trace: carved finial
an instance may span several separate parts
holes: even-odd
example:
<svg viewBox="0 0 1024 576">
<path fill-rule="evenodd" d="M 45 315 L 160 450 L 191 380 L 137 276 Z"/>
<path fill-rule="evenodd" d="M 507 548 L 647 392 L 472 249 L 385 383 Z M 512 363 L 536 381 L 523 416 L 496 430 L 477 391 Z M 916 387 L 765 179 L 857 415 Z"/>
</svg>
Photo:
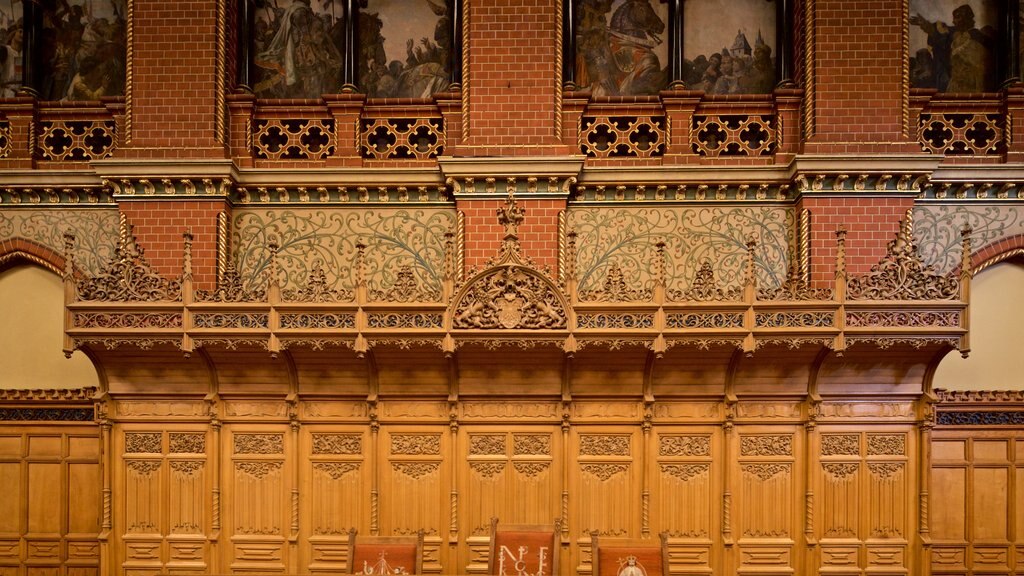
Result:
<svg viewBox="0 0 1024 576">
<path fill-rule="evenodd" d="M 119 223 L 118 234 L 119 246 L 122 253 L 122 257 L 126 259 L 129 248 L 132 232 L 132 228 L 125 213 L 121 212 L 119 215 Z"/>
<path fill-rule="evenodd" d="M 268 266 L 269 274 L 269 280 L 271 284 L 276 284 L 278 280 L 277 257 L 280 246 L 277 238 L 274 234 L 269 236 L 267 247 L 270 253 Z"/>
<path fill-rule="evenodd" d="M 63 235 L 64 249 L 64 278 L 68 279 L 72 277 L 74 264 L 73 259 L 73 252 L 76 240 L 75 234 L 68 232 L 64 232 Z"/>
<path fill-rule="evenodd" d="M 754 286 L 756 281 L 755 266 L 755 251 L 757 244 L 757 238 L 751 234 L 746 243 L 747 252 L 746 259 L 745 283 L 749 286 Z"/>
<path fill-rule="evenodd" d="M 515 198 L 513 191 L 509 191 L 506 201 L 505 207 L 497 209 L 498 221 L 505 229 L 506 238 L 513 237 L 518 239 L 518 228 L 525 218 L 525 208 L 520 207 Z"/>
<path fill-rule="evenodd" d="M 365 265 L 365 254 L 366 244 L 360 240 L 356 244 L 355 277 L 356 285 L 364 285 L 366 280 Z"/>
<path fill-rule="evenodd" d="M 192 251 L 193 235 L 190 228 L 183 233 L 184 246 L 183 265 L 183 270 L 182 279 L 191 279 L 192 275 Z"/>
<path fill-rule="evenodd" d="M 971 275 L 971 239 L 970 237 L 973 231 L 972 226 L 965 224 L 960 233 L 961 235 L 962 252 L 961 257 L 961 275 Z"/>
<path fill-rule="evenodd" d="M 577 232 L 574 230 L 570 230 L 567 235 L 566 266 L 566 279 L 576 279 L 577 269 L 576 265 L 577 255 Z"/>
<path fill-rule="evenodd" d="M 455 255 L 454 240 L 455 234 L 450 230 L 445 232 L 444 237 L 444 245 L 445 249 L 444 258 L 444 279 L 449 280 L 454 280 L 455 262 Z"/>
<path fill-rule="evenodd" d="M 660 286 L 665 286 L 667 281 L 666 274 L 667 263 L 666 262 L 666 250 L 665 252 L 666 243 L 663 239 L 659 238 L 655 244 L 656 250 L 656 256 L 653 270 L 656 284 Z"/>
<path fill-rule="evenodd" d="M 845 278 L 846 272 L 846 249 L 845 245 L 846 239 L 846 230 L 844 225 L 840 225 L 836 232 L 837 241 L 836 272 L 837 277 L 841 276 Z"/>
</svg>

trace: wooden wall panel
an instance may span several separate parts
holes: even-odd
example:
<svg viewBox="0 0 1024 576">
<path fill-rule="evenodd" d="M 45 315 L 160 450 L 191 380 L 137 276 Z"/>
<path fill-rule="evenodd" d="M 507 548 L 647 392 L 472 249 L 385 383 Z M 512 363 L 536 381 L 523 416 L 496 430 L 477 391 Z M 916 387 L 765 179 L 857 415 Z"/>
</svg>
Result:
<svg viewBox="0 0 1024 576">
<path fill-rule="evenodd" d="M 928 560 L 933 574 L 983 575 L 1016 573 L 1024 567 L 1024 538 L 1022 534 L 1024 515 L 1021 504 L 1024 500 L 1021 488 L 1024 484 L 1023 436 L 1019 430 L 971 428 L 964 430 L 944 430 L 936 432 L 933 446 L 930 483 L 932 491 L 930 525 L 933 543 Z"/>
<path fill-rule="evenodd" d="M 101 492 L 98 430 L 92 426 L 57 424 L 46 426 L 7 425 L 0 432 L 0 574 L 7 576 L 29 576 L 39 574 L 59 576 L 98 576 L 100 557 L 98 538 L 100 530 L 100 496 Z"/>
<path fill-rule="evenodd" d="M 338 573 L 347 568 L 349 531 L 353 529 L 365 534 L 370 532 L 370 500 L 372 473 L 365 454 L 370 445 L 368 431 L 359 428 L 321 425 L 304 428 L 302 436 L 302 488 L 305 495 L 301 515 L 305 539 L 302 564 L 308 573 Z"/>
</svg>

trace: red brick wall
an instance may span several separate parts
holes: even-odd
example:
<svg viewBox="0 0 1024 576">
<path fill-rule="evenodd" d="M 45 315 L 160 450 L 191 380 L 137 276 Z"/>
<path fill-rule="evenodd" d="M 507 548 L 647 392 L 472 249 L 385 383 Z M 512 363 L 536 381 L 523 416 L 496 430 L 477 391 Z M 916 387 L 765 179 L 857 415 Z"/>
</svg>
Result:
<svg viewBox="0 0 1024 576">
<path fill-rule="evenodd" d="M 540 267 L 549 266 L 553 274 L 557 271 L 558 255 L 558 213 L 566 208 L 565 200 L 520 200 L 519 204 L 526 209 L 525 222 L 519 227 L 519 234 L 523 255 L 532 258 Z M 485 200 L 462 200 L 457 203 L 457 208 L 465 214 L 466 243 L 465 252 L 467 271 L 473 267 L 482 268 L 487 259 L 497 256 L 504 236 L 504 228 L 498 224 L 496 211 L 505 204 L 505 200 L 489 199 Z"/>
<path fill-rule="evenodd" d="M 132 124 L 131 148 L 122 151 L 124 156 L 142 158 L 185 158 L 224 157 L 223 149 L 216 149 L 214 139 L 215 54 L 216 50 L 216 2 L 209 0 L 135 0 L 134 5 L 133 82 L 131 106 Z"/>
<path fill-rule="evenodd" d="M 890 0 L 816 0 L 815 5 L 815 134 L 806 147 L 807 152 L 854 153 L 891 150 L 895 147 L 920 152 L 917 148 L 892 145 L 905 140 L 903 133 L 903 85 L 904 51 L 902 46 L 904 20 L 902 2 Z"/>
<path fill-rule="evenodd" d="M 226 203 L 219 201 L 142 201 L 121 203 L 120 208 L 133 226 L 138 245 L 144 250 L 147 261 L 165 278 L 178 278 L 182 272 L 184 248 L 183 233 L 190 228 L 193 235 L 192 264 L 194 284 L 199 288 L 213 288 L 216 282 L 217 214 L 226 208 Z"/>
<path fill-rule="evenodd" d="M 835 231 L 843 225 L 847 231 L 846 240 L 846 262 L 848 275 L 864 274 L 885 255 L 888 243 L 894 240 L 907 210 L 913 207 L 913 199 L 908 197 L 862 198 L 816 197 L 805 197 L 797 204 L 798 213 L 804 209 L 809 209 L 811 213 L 811 282 L 817 286 L 829 286 L 834 280 L 837 247 Z"/>
<path fill-rule="evenodd" d="M 468 31 L 471 46 L 469 50 L 469 137 L 463 144 L 479 155 L 527 155 L 544 153 L 542 146 L 553 146 L 559 144 L 555 128 L 556 81 L 556 34 L 560 26 L 555 9 L 561 0 L 479 0 L 466 4 L 470 20 Z"/>
</svg>

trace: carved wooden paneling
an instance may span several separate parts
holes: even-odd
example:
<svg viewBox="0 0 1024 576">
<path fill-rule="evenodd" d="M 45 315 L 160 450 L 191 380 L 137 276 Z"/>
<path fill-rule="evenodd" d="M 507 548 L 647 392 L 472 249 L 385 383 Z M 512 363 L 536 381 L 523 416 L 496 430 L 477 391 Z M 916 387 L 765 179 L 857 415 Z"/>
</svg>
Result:
<svg viewBox="0 0 1024 576">
<path fill-rule="evenodd" d="M 53 574 L 59 576 L 74 574 L 93 576 L 98 574 L 100 558 L 97 536 L 100 531 L 100 496 L 101 492 L 98 431 L 92 426 L 52 426 L 42 427 L 13 425 L 0 429 L 0 575 L 27 576 L 31 574 Z"/>
<path fill-rule="evenodd" d="M 680 428 L 656 427 L 651 452 L 656 455 L 648 467 L 651 483 L 650 521 L 658 530 L 667 532 L 670 551 L 670 564 L 675 571 L 712 573 L 717 558 L 713 544 L 715 537 L 720 534 L 721 468 L 716 462 L 721 462 L 720 430 L 711 428 Z"/>
<path fill-rule="evenodd" d="M 302 509 L 303 532 L 309 535 L 305 548 L 304 564 L 310 573 L 339 573 L 347 568 L 348 531 L 354 527 L 361 533 L 369 533 L 371 474 L 365 457 L 371 440 L 366 430 L 354 427 L 324 426 L 312 426 L 303 430 L 303 464 L 301 489 L 305 496 Z"/>
<path fill-rule="evenodd" d="M 583 554 L 589 552 L 590 535 L 594 532 L 607 537 L 640 537 L 642 518 L 645 514 L 642 495 L 643 475 L 642 434 L 636 427 L 605 426 L 601 427 L 578 427 L 572 435 L 572 455 L 576 458 L 569 473 L 573 504 L 570 508 L 570 536 L 580 547 L 573 561 L 574 566 L 582 566 Z"/>
<path fill-rule="evenodd" d="M 128 424 L 117 429 L 120 440 L 120 479 L 115 491 L 118 496 L 114 504 L 121 528 L 119 532 L 121 566 L 127 574 L 152 570 L 189 571 L 205 571 L 209 566 L 209 545 L 207 541 L 211 509 L 207 432 L 192 425 L 187 429 L 179 425 Z M 163 409 L 154 402 L 153 413 L 166 413 L 171 418 L 173 410 Z"/>
<path fill-rule="evenodd" d="M 800 453 L 801 441 L 795 427 L 777 426 L 772 428 L 738 427 L 733 435 L 732 456 L 736 460 L 732 467 L 729 488 L 732 496 L 726 504 L 732 525 L 723 526 L 723 530 L 736 538 L 738 548 L 732 561 L 737 574 L 784 570 L 796 567 L 794 545 L 800 524 L 797 512 L 799 506 L 800 468 L 795 456 Z"/>
<path fill-rule="evenodd" d="M 381 496 L 371 499 L 371 531 L 384 535 L 411 535 L 422 529 L 425 534 L 424 555 L 424 572 L 439 573 L 442 568 L 442 559 L 439 549 L 441 535 L 447 535 L 451 521 L 450 508 L 450 473 L 449 460 L 451 453 L 448 428 L 439 426 L 420 426 L 413 428 L 397 426 L 380 432 L 378 451 Z"/>
<path fill-rule="evenodd" d="M 225 517 L 229 528 L 231 550 L 227 567 L 231 570 L 261 570 L 282 571 L 287 569 L 290 549 L 285 540 L 292 532 L 292 499 L 290 495 L 293 484 L 292 465 L 286 458 L 292 448 L 287 427 L 272 424 L 225 426 L 224 433 L 225 449 L 222 453 L 224 470 Z"/>
<path fill-rule="evenodd" d="M 822 426 L 813 458 L 818 462 L 813 466 L 810 510 L 816 516 L 816 536 L 820 540 L 821 550 L 817 563 L 822 573 L 847 569 L 877 572 L 909 570 L 909 555 L 915 499 L 913 476 L 907 475 L 914 447 L 908 430 L 866 426 L 856 429 L 834 426 Z"/>
<path fill-rule="evenodd" d="M 977 429 L 966 432 L 953 430 L 936 431 L 933 445 L 930 484 L 930 529 L 934 544 L 928 559 L 933 574 L 983 575 L 1016 573 L 1024 567 L 1024 535 L 1021 528 L 1024 517 L 1021 488 L 1024 481 L 1024 443 L 1019 430 L 994 430 Z"/>
</svg>

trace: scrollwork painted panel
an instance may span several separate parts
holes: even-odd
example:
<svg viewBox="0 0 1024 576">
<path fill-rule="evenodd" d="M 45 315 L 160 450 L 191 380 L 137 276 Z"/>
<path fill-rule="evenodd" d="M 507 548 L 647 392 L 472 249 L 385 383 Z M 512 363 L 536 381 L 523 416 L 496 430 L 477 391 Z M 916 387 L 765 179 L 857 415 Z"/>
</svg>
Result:
<svg viewBox="0 0 1024 576">
<path fill-rule="evenodd" d="M 237 266 L 249 289 L 256 287 L 270 263 L 269 245 L 273 239 L 279 244 L 277 259 L 280 275 L 279 279 L 284 289 L 297 289 L 304 285 L 314 265 L 319 262 L 327 272 L 327 285 L 333 289 L 348 290 L 354 289 L 351 271 L 353 266 L 358 242 L 366 244 L 366 273 L 371 290 L 388 291 L 399 278 L 399 272 L 410 268 L 414 274 L 417 284 L 429 292 L 440 292 L 444 252 L 444 234 L 455 228 L 455 212 L 444 209 L 331 211 L 311 210 L 238 210 L 233 221 L 233 245 Z"/>
<path fill-rule="evenodd" d="M 666 241 L 666 284 L 671 289 L 687 289 L 704 260 L 715 262 L 715 276 L 723 288 L 742 284 L 747 239 L 753 234 L 759 238 L 754 260 L 758 282 L 761 286 L 781 285 L 786 276 L 794 218 L 792 209 L 771 207 L 749 208 L 717 208 L 574 208 L 569 213 L 569 229 L 577 232 L 577 267 L 580 291 L 599 290 L 612 265 L 618 266 L 626 277 L 635 279 L 633 288 L 652 288 L 654 281 L 657 240 Z"/>
<path fill-rule="evenodd" d="M 98 275 L 113 257 L 118 238 L 119 215 L 117 209 L 62 209 L 58 210 L 16 210 L 0 211 L 0 241 L 15 238 L 24 238 L 38 243 L 58 253 L 62 253 L 64 244 L 63 234 L 68 231 L 76 236 L 74 259 L 80 269 L 92 276 Z"/>
<path fill-rule="evenodd" d="M 972 228 L 971 238 L 973 249 L 977 250 L 1003 238 L 1024 233 L 1024 207 L 999 205 L 962 206 L 954 205 L 928 205 L 915 208 L 913 212 L 915 241 L 923 264 L 932 266 L 938 274 L 948 273 L 960 264 L 960 231 L 966 224 Z"/>
</svg>

